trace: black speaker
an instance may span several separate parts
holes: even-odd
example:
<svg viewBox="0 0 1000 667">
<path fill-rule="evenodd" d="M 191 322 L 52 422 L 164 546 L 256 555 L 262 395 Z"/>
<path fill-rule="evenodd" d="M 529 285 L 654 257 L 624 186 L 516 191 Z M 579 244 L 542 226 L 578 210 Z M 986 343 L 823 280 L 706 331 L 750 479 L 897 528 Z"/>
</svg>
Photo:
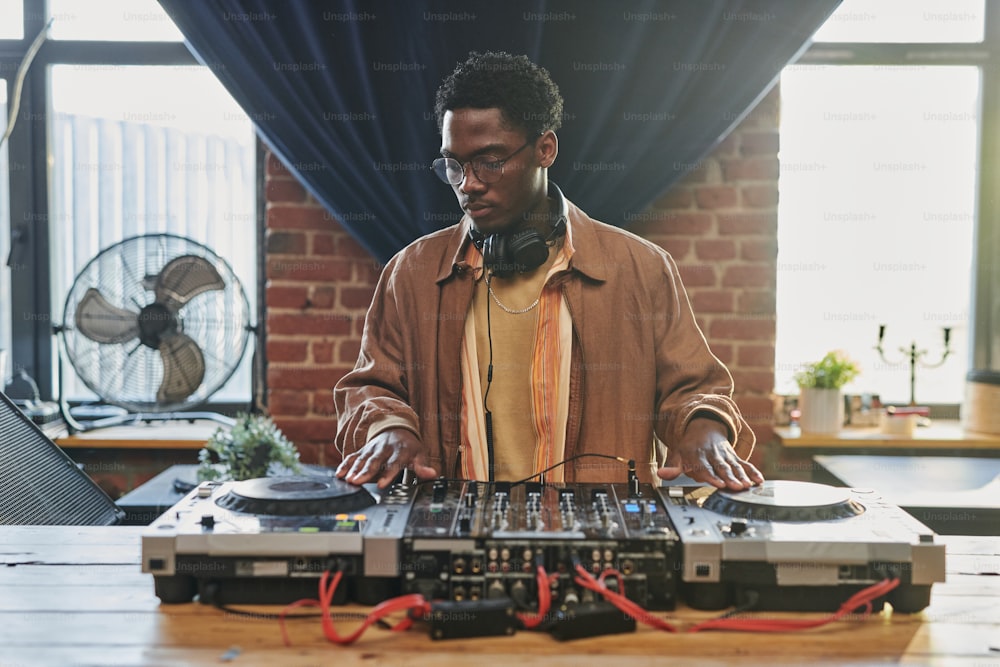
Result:
<svg viewBox="0 0 1000 667">
<path fill-rule="evenodd" d="M 103 490 L 91 479 L 4 394 L 0 391 L 0 525 L 115 525 L 126 515 Z"/>
</svg>

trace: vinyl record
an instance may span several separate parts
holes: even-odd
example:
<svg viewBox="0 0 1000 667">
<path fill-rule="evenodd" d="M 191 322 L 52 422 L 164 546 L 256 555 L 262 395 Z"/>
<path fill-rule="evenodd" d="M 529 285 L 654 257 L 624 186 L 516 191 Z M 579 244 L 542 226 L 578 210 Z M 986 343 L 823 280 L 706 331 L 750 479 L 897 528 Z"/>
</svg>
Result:
<svg viewBox="0 0 1000 667">
<path fill-rule="evenodd" d="M 374 498 L 364 487 L 352 485 L 339 479 L 298 475 L 291 475 L 247 480 L 234 483 L 229 491 L 217 500 L 217 505 L 235 512 L 275 516 L 309 516 L 330 515 L 360 510 L 375 504 Z"/>
<path fill-rule="evenodd" d="M 865 511 L 864 507 L 853 498 L 849 489 L 805 482 L 782 480 L 767 480 L 763 484 L 741 491 L 717 490 L 705 498 L 702 505 L 705 509 L 736 518 L 771 521 L 805 522 L 833 520 L 859 515 Z"/>
</svg>

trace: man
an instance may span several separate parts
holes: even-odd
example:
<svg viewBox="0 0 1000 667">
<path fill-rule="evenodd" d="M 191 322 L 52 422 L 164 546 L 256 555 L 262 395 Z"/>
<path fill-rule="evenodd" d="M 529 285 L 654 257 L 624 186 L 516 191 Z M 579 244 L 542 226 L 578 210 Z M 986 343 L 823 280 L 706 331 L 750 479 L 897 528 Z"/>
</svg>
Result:
<svg viewBox="0 0 1000 667">
<path fill-rule="evenodd" d="M 420 479 L 438 477 L 514 481 L 541 474 L 549 482 L 623 482 L 625 460 L 651 463 L 638 469 L 641 480 L 673 479 L 682 474 L 717 487 L 741 490 L 764 480 L 748 459 L 755 439 L 732 399 L 732 377 L 710 350 L 695 321 L 674 262 L 664 250 L 632 234 L 589 218 L 548 181 L 547 170 L 557 158 L 562 99 L 548 72 L 521 56 L 473 53 L 442 84 L 435 99 L 442 155 L 432 168 L 453 189 L 465 214 L 459 224 L 422 237 L 396 255 L 384 268 L 367 317 L 357 367 L 338 382 L 334 392 L 338 418 L 337 445 L 345 457 L 336 474 L 354 484 L 376 480 L 383 488 L 408 468 Z"/>
</svg>

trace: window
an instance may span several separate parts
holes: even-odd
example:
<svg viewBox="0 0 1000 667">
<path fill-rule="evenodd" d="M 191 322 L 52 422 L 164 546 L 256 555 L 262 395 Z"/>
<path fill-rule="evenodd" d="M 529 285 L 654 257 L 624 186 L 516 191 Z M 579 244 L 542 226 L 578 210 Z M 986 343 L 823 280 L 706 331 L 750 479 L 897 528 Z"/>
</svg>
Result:
<svg viewBox="0 0 1000 667">
<path fill-rule="evenodd" d="M 0 303 L 11 304 L 10 277 L 10 270 L 7 264 L 9 253 L 10 223 L 9 184 L 10 167 L 6 143 L 0 149 Z M 11 369 L 6 364 L 11 347 L 11 312 L 9 308 L 0 308 L 0 350 L 4 351 L 0 356 L 0 383 L 5 383 Z M 8 114 L 6 81 L 0 78 L 0 129 L 0 137 L 2 137 L 7 124 Z"/>
<path fill-rule="evenodd" d="M 0 22 L 0 40 L 13 39 L 19 40 L 23 38 L 23 13 L 22 0 L 0 0 L 0 17 L 4 18 Z"/>
<path fill-rule="evenodd" d="M 128 237 L 148 233 L 175 233 L 206 245 L 231 265 L 241 282 L 253 312 L 258 302 L 257 241 L 259 237 L 257 143 L 252 124 L 208 69 L 199 65 L 183 44 L 181 34 L 154 0 L 0 0 L 0 75 L 12 77 L 29 46 L 51 18 L 46 47 L 40 50 L 29 70 L 9 151 L 10 164 L 22 166 L 0 185 L 0 226 L 10 220 L 10 232 L 0 227 L 0 248 L 6 261 L 6 245 L 13 237 L 15 254 L 33 270 L 19 272 L 10 300 L 0 292 L 0 348 L 7 323 L 13 363 L 34 375 L 44 397 L 58 397 L 59 346 L 52 327 L 61 323 L 66 297 L 78 272 L 100 251 Z M 244 410 L 252 398 L 252 362 L 255 343 L 252 339 L 236 373 L 210 400 Z M 70 364 L 63 361 L 63 396 L 71 401 L 96 399 L 76 377 Z M 0 291 L 9 285 L 6 272 L 0 269 Z M 10 24 L 21 29 L 8 35 Z"/>
<path fill-rule="evenodd" d="M 803 60 L 783 72 L 781 82 L 781 133 L 778 228 L 776 392 L 797 393 L 792 374 L 805 362 L 819 359 L 827 351 L 839 348 L 861 363 L 862 374 L 846 391 L 879 394 L 884 402 L 903 403 L 910 401 L 910 346 L 925 352 L 916 371 L 915 399 L 922 404 L 961 404 L 969 358 L 972 284 L 982 110 L 982 54 L 955 46 L 941 65 L 942 47 L 907 44 L 904 50 L 867 45 L 862 51 L 824 43 L 815 44 Z M 853 2 L 846 0 L 814 38 L 840 42 L 977 42 L 984 34 L 984 2 Z M 937 368 L 928 368 L 942 359 L 946 327 L 952 354 Z M 885 360 L 874 349 L 883 324 Z"/>
<path fill-rule="evenodd" d="M 148 233 L 170 233 L 187 237 L 209 247 L 232 266 L 245 291 L 252 290 L 256 282 L 253 224 L 255 217 L 254 131 L 249 120 L 208 70 L 200 67 L 107 67 L 63 64 L 51 66 L 49 129 L 51 152 L 50 201 L 52 301 L 55 321 L 62 323 L 62 307 L 75 277 L 98 252 L 125 238 Z M 249 354 L 245 355 L 237 375 L 214 398 L 233 401 L 249 397 Z M 70 401 L 94 397 L 73 374 L 66 374 L 64 392 Z"/>
<path fill-rule="evenodd" d="M 964 390 L 973 243 L 979 82 L 977 67 L 935 68 L 806 66 L 789 68 L 782 76 L 782 99 L 778 277 L 779 281 L 778 368 L 788 381 L 798 363 L 822 356 L 826 350 L 843 349 L 864 368 L 854 386 L 896 402 L 909 399 L 909 370 L 898 347 L 914 343 L 928 352 L 924 362 L 937 361 L 943 352 L 943 327 L 951 328 L 953 354 L 941 368 L 918 371 L 918 396 L 923 402 L 958 403 Z M 886 364 L 874 349 L 880 325 L 885 325 Z M 931 100 L 925 92 L 937 91 Z"/>
<path fill-rule="evenodd" d="M 78 0 L 48 0 L 49 16 L 54 20 L 49 35 L 52 39 L 65 40 L 110 41 L 182 41 L 184 37 L 155 0 L 91 0 L 83 4 Z"/>
<path fill-rule="evenodd" d="M 819 43 L 836 42 L 894 43 L 957 43 L 982 42 L 984 35 L 984 0 L 844 0 L 838 9 L 814 35 L 814 41 Z"/>
</svg>

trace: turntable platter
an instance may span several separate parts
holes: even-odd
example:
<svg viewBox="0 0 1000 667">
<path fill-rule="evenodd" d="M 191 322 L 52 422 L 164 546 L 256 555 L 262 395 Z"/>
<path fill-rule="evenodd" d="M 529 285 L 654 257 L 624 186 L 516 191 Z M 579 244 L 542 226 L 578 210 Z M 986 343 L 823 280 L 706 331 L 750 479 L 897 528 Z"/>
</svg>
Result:
<svg viewBox="0 0 1000 667">
<path fill-rule="evenodd" d="M 309 516 L 330 515 L 360 510 L 375 504 L 375 499 L 364 487 L 352 485 L 339 479 L 298 475 L 252 479 L 234 483 L 230 491 L 216 501 L 219 506 L 237 512 L 276 516 Z"/>
<path fill-rule="evenodd" d="M 845 518 L 863 513 L 866 509 L 852 497 L 848 489 L 812 483 L 784 480 L 767 480 L 762 484 L 743 491 L 717 490 L 705 498 L 702 505 L 705 509 L 736 518 L 772 521 L 807 522 Z"/>
</svg>

